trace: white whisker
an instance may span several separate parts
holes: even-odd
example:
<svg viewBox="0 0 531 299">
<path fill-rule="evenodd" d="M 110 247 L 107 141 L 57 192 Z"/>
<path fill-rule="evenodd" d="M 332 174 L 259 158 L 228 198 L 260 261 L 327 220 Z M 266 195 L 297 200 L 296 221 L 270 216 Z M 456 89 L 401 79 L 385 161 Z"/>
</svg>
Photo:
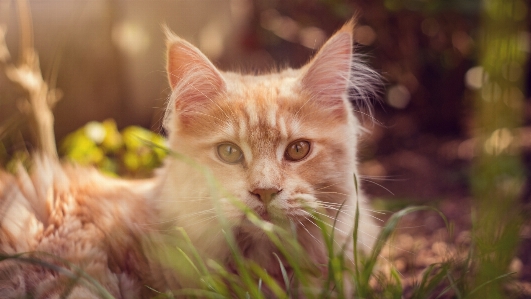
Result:
<svg viewBox="0 0 531 299">
<path fill-rule="evenodd" d="M 219 216 L 215 215 L 214 216 L 210 216 L 205 218 L 198 221 L 194 221 L 193 223 L 188 223 L 190 224 L 183 225 L 183 227 L 189 227 L 194 226 L 200 223 L 206 222 L 208 223 L 217 218 Z"/>
<path fill-rule="evenodd" d="M 394 196 L 395 194 L 387 188 L 382 185 L 375 182 L 371 180 L 365 179 L 363 179 L 363 181 L 371 183 L 378 186 L 382 188 L 388 192 L 392 195 Z"/>
<path fill-rule="evenodd" d="M 322 192 L 322 191 L 320 192 L 315 192 L 318 194 L 336 194 L 345 196 L 349 196 L 349 195 L 344 193 L 331 191 L 327 192 Z"/>
<path fill-rule="evenodd" d="M 337 183 L 332 184 L 319 188 L 315 189 L 316 191 L 328 188 L 336 185 L 341 184 L 341 182 L 339 182 Z"/>
<path fill-rule="evenodd" d="M 298 222 L 301 226 L 312 238 L 316 240 L 317 243 L 318 241 L 318 244 L 322 245 L 322 242 L 319 240 L 311 233 L 310 232 L 300 220 L 297 220 Z"/>
<path fill-rule="evenodd" d="M 211 200 L 214 198 L 202 198 L 198 197 L 198 198 L 189 197 L 189 198 L 185 200 L 179 199 L 160 199 L 154 200 L 152 201 L 161 202 L 177 203 L 194 202 L 207 200 Z"/>
<path fill-rule="evenodd" d="M 325 222 L 322 222 L 336 230 L 345 234 L 345 232 L 339 229 L 335 228 L 331 225 Z M 320 230 L 322 229 L 315 223 L 316 222 L 311 221 L 308 221 L 315 226 Z M 336 241 L 338 240 L 334 239 L 334 243 L 339 247 L 341 247 L 341 245 Z M 316 217 L 309 213 L 307 214 L 309 214 L 311 218 L 317 219 Z"/>
</svg>

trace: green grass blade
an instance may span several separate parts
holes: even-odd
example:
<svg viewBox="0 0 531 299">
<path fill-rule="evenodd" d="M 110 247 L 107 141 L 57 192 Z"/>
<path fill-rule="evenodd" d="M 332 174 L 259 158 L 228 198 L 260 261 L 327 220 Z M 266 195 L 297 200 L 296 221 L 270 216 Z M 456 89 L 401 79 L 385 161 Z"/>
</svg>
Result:
<svg viewBox="0 0 531 299">
<path fill-rule="evenodd" d="M 420 299 L 429 298 L 434 289 L 443 281 L 447 273 L 445 268 L 435 267 L 439 264 L 430 264 L 424 272 L 420 284 L 415 287 L 411 296 L 412 299 L 415 298 Z"/>
<path fill-rule="evenodd" d="M 179 298 L 179 297 L 188 298 L 204 298 L 223 299 L 227 299 L 227 297 L 216 293 L 216 292 L 200 289 L 181 289 L 173 292 L 173 296 Z"/>
<path fill-rule="evenodd" d="M 505 278 L 514 274 L 516 274 L 516 272 L 510 272 L 496 277 L 490 280 L 483 283 L 475 288 L 471 291 L 469 293 L 467 297 L 473 294 L 482 288 L 489 284 L 493 283 L 497 281 Z"/>
<path fill-rule="evenodd" d="M 354 222 L 353 239 L 353 247 L 354 269 L 355 273 L 354 278 L 354 284 L 359 296 L 362 297 L 366 297 L 366 292 L 368 285 L 363 283 L 362 282 L 360 272 L 360 268 L 361 266 L 359 257 L 358 244 L 357 239 L 358 241 L 359 221 L 359 203 L 356 199 L 356 206 Z"/>
<path fill-rule="evenodd" d="M 458 299 L 462 299 L 463 297 L 456 284 L 456 282 L 453 278 L 450 272 L 448 272 L 447 275 L 448 281 L 450 282 L 450 286 L 454 291 L 455 295 L 457 298 Z"/>
<path fill-rule="evenodd" d="M 289 297 L 290 293 L 290 280 L 288 276 L 287 272 L 283 263 L 280 258 L 277 254 L 273 252 L 273 254 L 276 258 L 279 264 L 279 265 L 284 282 L 286 291 L 287 291 Z"/>
<path fill-rule="evenodd" d="M 262 291 L 261 290 L 262 288 L 262 283 L 266 285 L 268 288 L 274 295 L 275 298 L 289 298 L 288 294 L 283 290 L 277 282 L 277 281 L 272 278 L 267 272 L 256 264 L 252 263 L 254 264 L 251 264 L 251 268 L 255 274 L 259 277 L 260 277 L 258 284 L 258 290 Z"/>
<path fill-rule="evenodd" d="M 392 290 L 392 294 L 393 298 L 401 298 L 402 296 L 403 291 L 402 284 L 401 280 L 400 275 L 397 270 L 393 267 L 392 269 L 391 267 L 391 277 L 394 281 Z"/>
</svg>

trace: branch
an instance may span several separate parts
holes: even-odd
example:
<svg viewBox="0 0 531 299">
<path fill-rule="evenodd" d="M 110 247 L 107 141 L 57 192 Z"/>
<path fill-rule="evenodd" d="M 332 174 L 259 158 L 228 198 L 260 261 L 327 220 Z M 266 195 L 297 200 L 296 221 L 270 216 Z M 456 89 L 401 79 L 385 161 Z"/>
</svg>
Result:
<svg viewBox="0 0 531 299">
<path fill-rule="evenodd" d="M 32 131 L 35 145 L 44 155 L 54 158 L 58 158 L 53 127 L 54 119 L 51 109 L 59 99 L 59 94 L 57 90 L 49 87 L 43 78 L 39 63 L 38 55 L 33 46 L 33 37 L 30 11 L 25 0 L 17 0 L 22 31 L 21 42 L 21 57 L 20 62 L 17 66 L 11 62 L 11 57 L 5 41 L 6 28 L 0 26 L 0 69 L 4 71 L 8 79 L 22 87 L 27 93 L 27 100 L 22 107 L 22 112 L 28 115 L 31 119 Z"/>
</svg>

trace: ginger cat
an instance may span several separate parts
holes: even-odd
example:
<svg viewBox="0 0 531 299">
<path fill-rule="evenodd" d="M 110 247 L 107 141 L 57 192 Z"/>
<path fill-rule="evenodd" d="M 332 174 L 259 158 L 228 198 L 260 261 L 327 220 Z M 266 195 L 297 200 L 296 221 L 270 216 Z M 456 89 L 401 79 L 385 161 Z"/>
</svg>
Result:
<svg viewBox="0 0 531 299">
<path fill-rule="evenodd" d="M 236 268 L 226 235 L 232 235 L 242 255 L 256 263 L 278 281 L 283 281 L 278 259 L 286 260 L 260 227 L 246 215 L 253 213 L 264 226 L 274 224 L 291 231 L 312 264 L 325 274 L 328 254 L 315 218 L 321 218 L 333 230 L 337 250 L 344 248 L 352 260 L 352 235 L 356 203 L 360 211 L 358 242 L 360 250 L 367 251 L 372 247 L 378 231 L 369 214 L 367 204 L 357 182 L 356 148 L 362 128 L 347 97 L 350 90 L 355 92 L 358 101 L 365 101 L 374 94 L 378 76 L 355 57 L 352 50 L 352 33 L 354 24 L 351 20 L 326 42 L 310 62 L 298 70 L 289 69 L 262 75 L 247 75 L 220 71 L 193 45 L 168 32 L 167 70 L 172 93 L 169 99 L 164 125 L 168 132 L 169 149 L 174 152 L 151 180 L 135 181 L 109 178 L 92 169 L 63 165 L 52 159 L 36 155 L 31 176 L 21 169 L 16 176 L 0 172 L 0 256 L 24 253 L 20 259 L 8 259 L 0 262 L 0 298 L 21 298 L 27 295 L 38 298 L 59 298 L 65 293 L 71 298 L 100 298 L 103 292 L 82 279 L 72 284 L 71 277 L 80 268 L 116 298 L 149 298 L 157 295 L 149 287 L 161 291 L 201 286 L 199 279 L 192 274 L 189 266 L 175 260 L 175 247 L 187 248 L 181 227 L 203 260 L 212 259 L 234 272 Z M 35 261 L 42 261 L 66 268 L 63 272 Z M 285 270 L 291 275 L 291 267 L 285 263 Z"/>
</svg>

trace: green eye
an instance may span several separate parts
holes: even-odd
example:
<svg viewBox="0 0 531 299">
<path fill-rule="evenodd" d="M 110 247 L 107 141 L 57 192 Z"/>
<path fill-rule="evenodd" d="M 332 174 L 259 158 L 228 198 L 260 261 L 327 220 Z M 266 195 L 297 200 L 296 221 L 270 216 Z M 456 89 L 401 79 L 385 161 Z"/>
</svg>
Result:
<svg viewBox="0 0 531 299">
<path fill-rule="evenodd" d="M 235 164 L 240 162 L 243 158 L 243 154 L 240 148 L 234 144 L 230 143 L 224 143 L 219 145 L 218 144 L 217 151 L 218 157 L 224 162 L 230 164 Z"/>
<path fill-rule="evenodd" d="M 310 151 L 310 142 L 308 141 L 302 140 L 298 140 L 289 144 L 285 152 L 285 155 L 286 159 L 293 161 L 297 161 L 302 159 L 306 157 Z"/>
</svg>

